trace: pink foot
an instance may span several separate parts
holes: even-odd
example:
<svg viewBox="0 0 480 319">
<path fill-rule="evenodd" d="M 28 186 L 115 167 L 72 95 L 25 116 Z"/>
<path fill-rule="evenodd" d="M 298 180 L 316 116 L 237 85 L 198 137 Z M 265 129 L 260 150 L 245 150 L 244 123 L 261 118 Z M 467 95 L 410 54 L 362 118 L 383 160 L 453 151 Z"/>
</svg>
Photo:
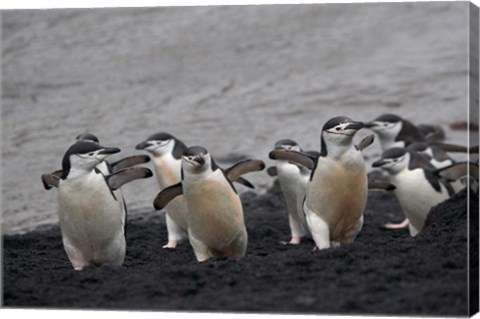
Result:
<svg viewBox="0 0 480 319">
<path fill-rule="evenodd" d="M 177 246 L 177 242 L 175 241 L 169 241 L 166 245 L 162 246 L 162 248 L 175 249 Z"/>
<path fill-rule="evenodd" d="M 395 224 L 391 223 L 388 223 L 384 225 L 385 228 L 390 229 L 400 229 L 408 227 L 409 223 L 409 221 L 407 217 L 405 220 L 400 223 Z"/>
<path fill-rule="evenodd" d="M 280 241 L 281 244 L 286 245 L 296 245 L 300 244 L 301 239 L 300 238 L 295 236 L 294 238 L 293 236 L 289 242 L 284 241 Z"/>
</svg>

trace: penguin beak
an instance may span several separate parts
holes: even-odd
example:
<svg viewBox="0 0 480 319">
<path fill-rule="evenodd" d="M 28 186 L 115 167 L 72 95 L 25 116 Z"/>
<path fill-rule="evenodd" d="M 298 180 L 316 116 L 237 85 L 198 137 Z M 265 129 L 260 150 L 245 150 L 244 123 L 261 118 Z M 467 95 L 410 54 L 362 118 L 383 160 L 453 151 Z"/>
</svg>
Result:
<svg viewBox="0 0 480 319">
<path fill-rule="evenodd" d="M 148 147 L 149 145 L 150 147 L 150 145 L 149 141 L 145 141 L 141 143 L 137 145 L 136 145 L 135 149 L 140 150 L 142 150 Z"/>
<path fill-rule="evenodd" d="M 378 124 L 374 122 L 367 122 L 369 123 L 365 123 L 364 126 L 366 128 L 370 128 L 378 126 Z"/>
<path fill-rule="evenodd" d="M 108 155 L 118 153 L 121 151 L 119 148 L 105 148 L 101 150 L 97 153 L 103 155 Z"/>
<path fill-rule="evenodd" d="M 377 161 L 376 160 L 373 164 L 372 162 L 372 167 L 381 167 L 385 164 L 387 163 L 381 159 Z"/>
<path fill-rule="evenodd" d="M 205 164 L 205 160 L 202 156 L 198 155 L 199 156 L 196 156 L 193 160 L 200 164 L 200 165 L 204 165 Z"/>
<path fill-rule="evenodd" d="M 350 122 L 345 128 L 345 130 L 350 130 L 348 129 L 355 130 L 359 130 L 365 126 L 363 122 Z"/>
</svg>

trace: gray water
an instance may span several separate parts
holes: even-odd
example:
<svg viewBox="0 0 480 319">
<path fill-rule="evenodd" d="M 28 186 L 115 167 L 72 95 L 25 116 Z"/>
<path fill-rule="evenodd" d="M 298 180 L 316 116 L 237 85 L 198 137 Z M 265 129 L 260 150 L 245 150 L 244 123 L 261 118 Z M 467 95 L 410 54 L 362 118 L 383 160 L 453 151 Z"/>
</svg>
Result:
<svg viewBox="0 0 480 319">
<path fill-rule="evenodd" d="M 78 134 L 87 131 L 98 135 L 102 145 L 120 147 L 124 156 L 139 153 L 133 147 L 152 133 L 163 131 L 172 133 L 189 145 L 204 145 L 217 159 L 227 159 L 236 154 L 262 159 L 269 165 L 268 153 L 279 138 L 296 139 L 304 149 L 319 149 L 320 128 L 326 120 L 337 115 L 346 115 L 356 120 L 368 121 L 387 111 L 396 113 L 416 123 L 433 123 L 441 125 L 447 131 L 448 141 L 465 145 L 467 137 L 465 131 L 451 131 L 447 124 L 457 120 L 467 120 L 468 86 L 468 3 L 464 2 L 430 3 L 341 4 L 156 8 L 2 11 L 2 210 L 3 215 L 2 230 L 9 234 L 57 222 L 56 190 L 44 191 L 40 178 L 41 174 L 60 169 L 62 156 Z M 158 191 L 154 178 L 124 185 L 124 194 L 131 212 L 153 212 L 152 202 Z M 273 182 L 265 172 L 247 176 L 261 193 Z M 375 144 L 365 153 L 370 162 L 378 154 L 379 147 Z M 357 141 L 370 132 L 363 130 L 356 137 Z"/>
</svg>

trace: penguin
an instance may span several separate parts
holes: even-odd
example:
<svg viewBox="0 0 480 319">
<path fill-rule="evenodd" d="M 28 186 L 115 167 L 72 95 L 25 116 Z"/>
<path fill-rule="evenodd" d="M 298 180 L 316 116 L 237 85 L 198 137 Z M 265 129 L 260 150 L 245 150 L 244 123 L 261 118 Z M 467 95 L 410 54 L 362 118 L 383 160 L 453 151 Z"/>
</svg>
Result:
<svg viewBox="0 0 480 319">
<path fill-rule="evenodd" d="M 298 210 L 297 200 L 297 196 L 304 196 L 304 181 L 305 175 L 309 174 L 309 170 L 305 167 L 292 164 L 284 160 L 278 160 L 275 166 L 281 190 L 284 196 L 287 208 L 289 224 L 291 235 L 290 241 L 286 242 L 283 241 L 280 243 L 285 244 L 298 245 L 303 237 L 308 234 L 308 229 L 303 211 L 303 209 Z M 301 149 L 297 142 L 290 139 L 283 139 L 275 142 L 275 149 L 283 149 L 288 150 L 301 151 Z"/>
<path fill-rule="evenodd" d="M 409 121 L 400 117 L 400 116 L 393 114 L 383 114 L 372 121 L 365 124 L 365 128 L 368 128 L 376 133 L 379 138 L 379 140 L 382 150 L 385 151 L 390 148 L 397 147 L 401 147 L 403 148 L 414 142 L 425 142 L 427 141 L 422 131 Z"/>
<path fill-rule="evenodd" d="M 150 152 L 153 156 L 154 169 L 158 184 L 161 191 L 170 186 L 177 184 L 181 179 L 181 171 L 182 155 L 188 147 L 183 142 L 171 134 L 164 132 L 160 132 L 150 136 L 144 141 L 135 146 L 137 150 L 144 150 Z M 165 206 L 166 216 L 166 221 L 168 237 L 168 241 L 162 248 L 176 249 L 178 243 L 188 238 L 187 215 L 187 210 L 182 195 L 172 200 L 166 208 Z"/>
<path fill-rule="evenodd" d="M 453 188 L 445 181 L 438 177 L 435 173 L 435 167 L 424 157 L 410 150 L 403 148 L 391 148 L 383 153 L 381 159 L 372 164 L 373 167 L 379 167 L 387 171 L 390 175 L 391 183 L 396 186 L 394 193 L 402 209 L 409 221 L 408 228 L 411 236 L 415 236 L 422 230 L 427 216 L 431 208 L 441 202 L 447 199 L 454 194 Z"/>
<path fill-rule="evenodd" d="M 466 179 L 468 183 L 470 188 L 476 193 L 478 193 L 479 177 L 479 167 L 478 162 L 474 163 L 470 161 L 466 161 L 462 162 L 459 162 L 443 168 L 437 170 L 435 174 L 449 182 L 455 182 L 461 180 Z"/>
<path fill-rule="evenodd" d="M 155 209 L 161 209 L 177 196 L 183 195 L 187 210 L 188 237 L 198 262 L 202 262 L 211 258 L 221 258 L 226 257 L 238 260 L 244 256 L 246 252 L 248 237 L 245 225 L 242 205 L 237 192 L 232 182 L 241 175 L 250 172 L 264 170 L 265 164 L 260 160 L 246 160 L 238 163 L 224 171 L 217 165 L 207 150 L 201 146 L 192 146 L 185 150 L 182 156 L 182 177 L 180 183 L 166 188 L 158 194 L 154 201 Z"/>
<path fill-rule="evenodd" d="M 330 247 L 353 242 L 355 238 L 361 230 L 363 225 L 363 213 L 366 207 L 368 187 L 368 182 L 365 163 L 361 150 L 354 145 L 353 138 L 357 131 L 364 127 L 363 123 L 355 121 L 345 116 L 340 116 L 329 119 L 324 125 L 321 134 L 321 148 L 320 155 L 316 158 L 307 156 L 292 151 L 293 160 L 307 167 L 313 167 L 307 186 L 303 208 L 306 218 L 307 224 L 317 249 L 322 250 Z"/>
<path fill-rule="evenodd" d="M 125 238 L 126 206 L 122 198 L 116 197 L 115 192 L 124 184 L 136 179 L 152 177 L 152 172 L 146 168 L 128 168 L 105 176 L 96 166 L 109 156 L 121 151 L 117 148 L 108 148 L 95 143 L 84 141 L 78 141 L 67 150 L 62 161 L 62 173 L 58 182 L 58 213 L 63 245 L 69 259 L 75 270 L 81 270 L 88 265 L 103 266 L 118 266 L 122 264 L 125 256 L 126 246 Z"/>
<path fill-rule="evenodd" d="M 423 124 L 417 127 L 411 122 L 395 114 L 383 114 L 372 121 L 365 124 L 365 127 L 370 129 L 376 133 L 379 139 L 382 151 L 385 151 L 391 148 L 396 147 L 404 148 L 413 143 L 418 143 L 425 144 L 430 141 L 435 141 L 439 139 L 441 135 L 441 128 Z M 386 224 L 384 228 L 391 229 L 396 229 L 403 228 L 408 226 L 408 218 L 398 224 L 390 223 Z M 442 153 L 441 157 L 449 157 L 443 150 L 438 150 L 438 153 Z M 432 156 L 432 161 L 435 161 Z"/>
<path fill-rule="evenodd" d="M 125 168 L 134 166 L 134 165 L 146 163 L 150 161 L 149 157 L 145 155 L 136 155 L 123 158 L 115 162 L 102 161 L 97 168 L 105 175 L 121 170 Z M 99 139 L 93 133 L 85 133 L 79 134 L 76 138 L 77 141 L 88 141 L 99 144 Z"/>
<path fill-rule="evenodd" d="M 108 161 L 103 161 L 97 165 L 97 169 L 99 169 L 104 175 L 108 175 L 112 173 L 135 165 L 140 164 L 146 163 L 150 161 L 150 157 L 143 155 L 135 155 L 124 158 L 112 163 L 106 162 Z M 58 170 L 48 174 L 44 174 L 41 176 L 43 184 L 45 189 L 48 190 L 54 187 L 58 189 L 58 182 L 62 174 L 62 170 Z M 99 139 L 94 134 L 90 133 L 83 133 L 76 136 L 76 141 L 85 141 L 94 143 L 99 144 Z"/>
<path fill-rule="evenodd" d="M 429 142 L 439 142 L 445 139 L 445 132 L 441 127 L 437 125 L 423 124 L 418 124 L 420 125 L 416 125 L 417 127 L 422 133 L 425 137 L 425 139 Z"/>
</svg>

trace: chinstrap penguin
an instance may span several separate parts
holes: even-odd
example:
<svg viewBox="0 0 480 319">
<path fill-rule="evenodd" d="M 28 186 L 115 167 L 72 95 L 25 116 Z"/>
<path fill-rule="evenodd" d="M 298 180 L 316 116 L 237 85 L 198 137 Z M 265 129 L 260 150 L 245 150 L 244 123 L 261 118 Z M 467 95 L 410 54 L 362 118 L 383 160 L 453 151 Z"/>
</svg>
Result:
<svg viewBox="0 0 480 319">
<path fill-rule="evenodd" d="M 249 172 L 262 170 L 265 166 L 263 162 L 258 160 L 246 160 L 236 164 L 224 171 L 218 166 L 204 147 L 198 146 L 193 146 L 184 151 L 182 158 L 182 179 L 180 183 L 169 187 L 160 192 L 155 199 L 154 207 L 159 210 L 175 197 L 183 194 L 184 200 L 187 207 L 188 233 L 190 242 L 198 261 L 202 262 L 212 257 L 228 257 L 238 259 L 244 256 L 247 246 L 248 237 L 245 225 L 242 205 L 239 197 L 232 183 L 241 175 Z"/>
<path fill-rule="evenodd" d="M 165 132 L 161 132 L 149 136 L 144 142 L 140 143 L 136 146 L 136 150 L 144 150 L 150 152 L 153 156 L 154 169 L 160 191 L 181 181 L 181 169 L 182 155 L 187 148 L 183 142 L 171 134 Z M 187 230 L 188 230 L 187 221 L 187 209 L 183 200 L 183 196 L 179 196 L 171 201 L 165 208 L 166 214 L 166 221 L 168 237 L 168 242 L 162 247 L 172 249 L 176 248 L 177 244 L 188 237 Z"/>
<path fill-rule="evenodd" d="M 297 152 L 290 152 L 292 161 L 312 169 L 306 189 L 305 199 L 303 207 L 308 227 L 318 249 L 323 249 L 352 242 L 361 230 L 363 223 L 363 213 L 366 205 L 368 188 L 368 183 L 365 164 L 361 150 L 353 144 L 353 137 L 357 131 L 363 127 L 363 123 L 354 121 L 347 117 L 339 116 L 331 119 L 324 124 L 321 134 L 321 151 L 318 157 L 308 155 Z M 371 136 L 363 144 L 363 148 L 369 145 Z M 270 157 L 277 157 L 275 152 L 271 152 Z"/>
<path fill-rule="evenodd" d="M 303 213 L 303 209 L 298 210 L 297 197 L 302 197 L 302 202 L 305 195 L 304 187 L 301 186 L 304 185 L 302 178 L 305 179 L 305 175 L 309 174 L 309 170 L 302 166 L 300 167 L 285 160 L 278 160 L 275 166 L 280 187 L 284 196 L 287 208 L 289 224 L 291 235 L 290 241 L 280 243 L 296 245 L 300 243 L 302 237 L 308 234 L 308 228 L 306 224 L 305 216 Z M 283 139 L 275 142 L 275 149 L 283 149 L 288 150 L 301 151 L 301 149 L 297 142 L 290 139 Z M 300 170 L 303 168 L 303 172 Z M 303 183 L 300 186 L 299 183 Z"/>
<path fill-rule="evenodd" d="M 410 150 L 403 148 L 393 148 L 384 152 L 381 159 L 372 164 L 373 167 L 380 167 L 388 172 L 390 175 L 391 182 L 396 188 L 394 192 L 401 207 L 409 221 L 408 227 L 411 236 L 414 236 L 422 230 L 427 216 L 431 208 L 441 202 L 449 198 L 454 192 L 453 188 L 445 181 L 435 174 L 436 169 L 426 158 Z"/>
<path fill-rule="evenodd" d="M 104 160 L 107 156 L 120 152 L 119 148 L 107 148 L 92 142 L 79 141 L 72 145 L 65 154 L 62 161 L 62 172 L 58 185 L 58 212 L 63 244 L 69 259 L 75 270 L 80 270 L 89 265 L 101 266 L 105 265 L 120 266 L 123 262 L 126 248 L 125 237 L 126 206 L 122 198 L 117 198 L 114 192 L 124 184 L 135 179 L 151 177 L 152 173 L 146 168 L 128 168 L 105 176 L 96 166 Z"/>
</svg>

